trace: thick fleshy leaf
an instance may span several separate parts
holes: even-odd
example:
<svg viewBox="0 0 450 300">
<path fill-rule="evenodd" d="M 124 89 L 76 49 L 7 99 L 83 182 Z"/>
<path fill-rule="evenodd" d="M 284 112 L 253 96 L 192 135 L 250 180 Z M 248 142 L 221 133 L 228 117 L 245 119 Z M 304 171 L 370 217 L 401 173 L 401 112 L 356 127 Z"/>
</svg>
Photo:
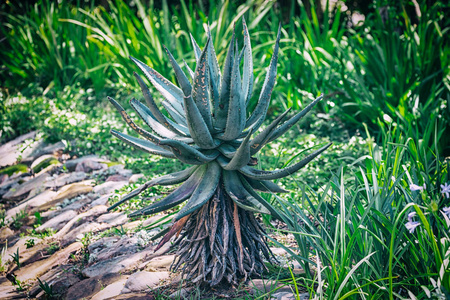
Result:
<svg viewBox="0 0 450 300">
<path fill-rule="evenodd" d="M 276 129 L 274 131 L 271 135 L 268 142 L 270 142 L 276 139 L 282 135 L 286 132 L 294 125 L 313 108 L 319 101 L 323 99 L 323 95 L 321 95 L 300 112 L 289 119 Z"/>
<path fill-rule="evenodd" d="M 199 110 L 191 97 L 189 96 L 184 98 L 184 105 L 186 110 L 186 114 L 188 126 L 190 134 L 194 141 L 196 145 L 204 149 L 212 149 L 216 147 L 216 145 L 206 124 Z"/>
<path fill-rule="evenodd" d="M 169 158 L 175 158 L 176 156 L 171 152 L 161 147 L 156 145 L 150 141 L 141 139 L 122 133 L 119 132 L 115 130 L 111 130 L 111 133 L 128 144 L 133 146 L 139 149 L 152 154 L 158 155 Z"/>
<path fill-rule="evenodd" d="M 175 133 L 182 135 L 187 135 L 187 128 L 184 128 L 180 125 L 175 123 L 162 114 L 155 102 L 147 86 L 140 76 L 136 72 L 134 74 L 140 86 L 149 109 L 154 117 L 159 122 L 165 127 Z M 185 111 L 181 110 L 181 112 L 177 109 L 181 114 Z M 168 101 L 172 104 L 174 103 Z"/>
<path fill-rule="evenodd" d="M 222 155 L 223 154 L 226 157 L 231 159 L 234 157 L 237 148 L 229 144 L 221 144 L 218 148 L 218 149 Z"/>
<path fill-rule="evenodd" d="M 188 79 L 168 49 L 164 46 L 163 46 L 168 56 L 175 73 L 176 77 L 181 88 L 185 96 L 191 95 L 192 87 Z"/>
<path fill-rule="evenodd" d="M 287 111 L 280 115 L 251 141 L 250 145 L 251 149 L 251 155 L 253 155 L 257 153 L 268 141 L 271 135 L 276 128 L 276 127 L 285 116 L 290 110 L 289 108 Z"/>
<path fill-rule="evenodd" d="M 229 105 L 231 89 L 231 83 L 234 60 L 235 53 L 234 55 L 235 34 L 233 29 L 233 33 L 230 44 L 226 58 L 221 82 L 219 103 L 217 107 L 214 107 L 214 111 L 215 121 L 214 125 L 217 129 L 221 130 L 225 129 L 227 122 L 228 109 Z"/>
<path fill-rule="evenodd" d="M 256 190 L 263 192 L 276 193 L 286 193 L 290 191 L 288 191 L 282 188 L 273 182 L 268 180 L 257 180 L 246 177 L 245 176 L 241 174 L 241 176 L 245 177 L 245 178 L 251 187 Z"/>
<path fill-rule="evenodd" d="M 257 130 L 264 120 L 268 109 L 272 91 L 274 87 L 276 79 L 277 69 L 277 64 L 279 47 L 279 43 L 281 32 L 281 24 L 280 24 L 275 45 L 274 50 L 266 77 L 259 97 L 258 103 L 246 123 L 246 128 L 253 125 L 252 129 Z"/>
<path fill-rule="evenodd" d="M 253 132 L 249 132 L 247 136 L 242 143 L 231 160 L 224 168 L 226 170 L 234 170 L 239 169 L 245 166 L 249 163 L 251 155 L 250 154 L 250 138 Z"/>
<path fill-rule="evenodd" d="M 212 124 L 210 104 L 209 94 L 208 90 L 209 82 L 209 74 L 208 55 L 208 51 L 210 40 L 208 37 L 206 45 L 199 59 L 195 72 L 192 94 L 192 99 L 193 99 L 209 130 L 213 129 L 212 128 Z"/>
<path fill-rule="evenodd" d="M 183 106 L 182 108 L 183 100 L 183 93 L 181 89 L 176 86 L 171 82 L 160 74 L 142 62 L 137 59 L 130 56 L 131 60 L 136 64 L 150 81 L 153 85 L 161 94 L 165 99 L 169 101 L 172 105 L 176 109 L 181 113 L 183 112 Z M 139 83 L 142 89 L 141 81 Z"/>
<path fill-rule="evenodd" d="M 243 176 L 241 176 L 241 181 L 243 185 L 246 189 L 248 193 L 254 197 L 257 201 L 269 211 L 272 216 L 280 220 L 284 220 L 282 217 L 275 208 L 257 193 L 249 184 Z"/>
<path fill-rule="evenodd" d="M 271 171 L 258 170 L 248 166 L 245 166 L 240 169 L 239 170 L 242 174 L 250 178 L 258 180 L 272 180 L 282 178 L 290 175 L 296 172 L 324 151 L 329 147 L 330 147 L 332 143 L 329 143 L 307 156 L 301 161 L 295 164 L 285 168 L 279 170 Z"/>
<path fill-rule="evenodd" d="M 205 154 L 198 150 L 193 147 L 181 142 L 173 140 L 163 140 L 159 143 L 164 146 L 169 146 L 172 150 L 173 154 L 181 161 L 185 163 L 198 165 L 207 163 L 215 159 L 220 153 L 216 150 L 210 150 L 211 153 Z"/>
<path fill-rule="evenodd" d="M 181 115 L 178 111 L 174 109 L 172 105 L 166 100 L 165 100 L 161 103 L 166 110 L 176 123 L 177 123 L 186 127 L 187 129 L 187 123 L 185 115 Z"/>
<path fill-rule="evenodd" d="M 236 171 L 229 171 L 223 170 L 223 179 L 224 187 L 226 192 L 235 203 L 242 208 L 246 210 L 258 213 L 271 214 L 263 205 L 259 203 L 257 199 L 252 196 L 246 189 L 241 181 L 240 177 Z"/>
<path fill-rule="evenodd" d="M 244 62 L 242 90 L 243 90 L 245 101 L 247 104 L 252 95 L 254 78 L 253 73 L 253 65 L 251 45 L 250 41 L 250 37 L 246 23 L 244 17 L 242 17 L 243 28 L 244 44 L 245 48 L 244 53 Z"/>
<path fill-rule="evenodd" d="M 162 137 L 172 139 L 183 141 L 187 143 L 193 142 L 192 138 L 181 136 L 168 129 L 160 123 L 154 118 L 152 113 L 149 108 L 134 98 L 130 100 L 130 105 L 135 109 L 138 114 L 151 129 L 157 134 Z"/>
<path fill-rule="evenodd" d="M 192 70 L 184 59 L 183 60 L 183 61 L 185 65 L 186 69 L 187 69 L 191 79 L 193 82 L 194 76 L 195 75 L 193 70 Z"/>
<path fill-rule="evenodd" d="M 130 217 L 153 214 L 159 212 L 169 209 L 181 203 L 190 197 L 202 181 L 204 177 L 206 167 L 200 166 L 183 184 L 162 200 L 152 204 L 142 209 L 132 213 Z"/>
<path fill-rule="evenodd" d="M 129 115 L 128 115 L 120 104 L 112 98 L 111 97 L 107 97 L 110 102 L 114 105 L 128 125 L 139 134 L 152 142 L 156 144 L 159 144 L 160 140 L 158 137 L 141 128 L 134 123 L 131 119 Z"/>
<path fill-rule="evenodd" d="M 198 63 L 201 55 L 201 50 L 199 46 L 192 35 L 193 34 L 189 34 L 190 36 L 191 41 L 194 51 L 195 58 L 197 63 Z"/>
<path fill-rule="evenodd" d="M 208 24 L 208 38 L 211 42 L 208 45 L 208 56 L 209 70 L 210 86 L 210 90 L 211 98 L 213 105 L 213 110 L 219 105 L 220 97 L 220 92 L 219 94 L 221 76 L 220 69 L 218 63 L 216 54 L 213 43 L 212 44 L 211 32 Z"/>
<path fill-rule="evenodd" d="M 200 208 L 202 206 L 210 199 L 218 187 L 221 175 L 221 169 L 219 165 L 215 162 L 211 162 L 207 164 L 207 169 L 203 178 L 199 185 L 197 187 L 187 203 L 174 218 L 176 221 Z"/>
<path fill-rule="evenodd" d="M 233 65 L 232 77 L 231 82 L 230 93 L 230 97 L 228 110 L 227 121 L 224 133 L 217 136 L 219 139 L 227 141 L 233 140 L 237 138 L 241 134 L 245 127 L 246 119 L 246 114 L 245 103 L 242 92 L 241 79 L 239 66 L 245 49 L 245 45 L 244 48 L 239 55 L 236 55 L 235 61 Z"/>
<path fill-rule="evenodd" d="M 189 178 L 194 171 L 201 167 L 197 166 L 193 166 L 184 170 L 155 178 L 147 182 L 123 197 L 122 199 L 108 208 L 108 212 L 109 211 L 117 207 L 128 200 L 138 195 L 145 190 L 150 187 L 157 185 L 172 185 L 180 183 L 184 181 Z"/>
</svg>

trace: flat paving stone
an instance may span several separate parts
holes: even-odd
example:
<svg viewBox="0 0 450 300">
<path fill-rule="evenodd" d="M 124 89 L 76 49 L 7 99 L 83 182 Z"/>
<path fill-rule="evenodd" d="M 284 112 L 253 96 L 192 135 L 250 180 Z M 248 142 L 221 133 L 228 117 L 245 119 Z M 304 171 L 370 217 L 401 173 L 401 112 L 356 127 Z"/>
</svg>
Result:
<svg viewBox="0 0 450 300">
<path fill-rule="evenodd" d="M 128 184 L 128 180 L 124 181 L 114 181 L 106 182 L 97 186 L 94 187 L 93 192 L 98 194 L 101 195 L 113 193 L 115 190 L 119 190 L 120 189 L 127 184 Z"/>
<path fill-rule="evenodd" d="M 3 195 L 3 199 L 13 200 L 26 197 L 29 192 L 34 189 L 43 186 L 44 183 L 49 175 L 48 173 L 43 173 L 41 175 L 31 179 L 28 181 L 16 187 L 10 189 L 7 193 Z"/>
<path fill-rule="evenodd" d="M 0 146 L 0 167 L 2 167 L 14 164 L 19 156 L 24 158 L 31 154 L 33 150 L 33 146 L 34 147 L 38 146 L 38 142 L 33 142 L 23 153 L 19 149 L 20 145 L 27 139 L 33 139 L 36 137 L 37 131 L 32 131 L 32 132 L 22 135 L 13 140 L 6 143 Z"/>
<path fill-rule="evenodd" d="M 48 220 L 48 221 L 36 228 L 36 232 L 41 232 L 49 228 L 56 230 L 57 230 L 61 229 L 64 225 L 78 215 L 76 211 L 72 210 L 68 210 L 63 212 L 57 216 Z"/>
<path fill-rule="evenodd" d="M 107 286 L 113 283 L 124 279 L 126 280 L 128 276 L 121 275 L 117 273 L 116 274 L 112 273 L 102 275 L 95 277 L 89 278 L 81 281 L 69 288 L 67 293 L 64 299 L 71 300 L 88 299 L 99 292 Z"/>
<path fill-rule="evenodd" d="M 84 269 L 81 272 L 83 276 L 91 278 L 109 273 L 122 273 L 131 270 L 140 264 L 140 262 L 150 255 L 154 253 L 151 249 L 146 251 L 144 251 L 132 254 L 120 256 L 105 260 L 100 261 L 91 266 Z"/>
<path fill-rule="evenodd" d="M 147 291 L 154 288 L 160 284 L 161 280 L 167 280 L 170 276 L 170 272 L 153 272 L 141 271 L 132 274 L 127 280 L 123 289 L 122 293 L 137 292 Z"/>
<path fill-rule="evenodd" d="M 52 177 L 44 183 L 44 186 L 52 188 L 59 188 L 68 184 L 81 181 L 86 179 L 87 175 L 85 172 L 71 172 L 73 173 L 61 174 L 55 178 Z"/>
<path fill-rule="evenodd" d="M 122 291 L 127 280 L 127 278 L 123 278 L 107 286 L 99 292 L 94 295 L 91 299 L 92 300 L 102 300 L 108 298 L 114 297 L 120 295 Z"/>
<path fill-rule="evenodd" d="M 35 279 L 54 267 L 67 261 L 71 253 L 75 252 L 80 249 L 81 249 L 82 245 L 79 241 L 70 245 L 66 248 L 60 250 L 55 253 L 50 257 L 25 266 L 21 268 L 15 272 L 17 277 L 21 281 L 26 281 L 31 279 Z"/>
</svg>

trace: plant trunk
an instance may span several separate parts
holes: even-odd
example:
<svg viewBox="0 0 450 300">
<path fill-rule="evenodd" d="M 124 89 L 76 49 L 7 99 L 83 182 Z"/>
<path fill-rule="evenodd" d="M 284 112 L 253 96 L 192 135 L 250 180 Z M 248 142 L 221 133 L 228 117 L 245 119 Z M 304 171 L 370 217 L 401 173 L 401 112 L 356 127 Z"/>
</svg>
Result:
<svg viewBox="0 0 450 300">
<path fill-rule="evenodd" d="M 265 232 L 252 213 L 244 210 L 237 206 L 224 191 L 221 183 L 210 200 L 186 220 L 180 234 L 174 243 L 179 245 L 176 258 L 170 267 L 174 271 L 181 270 L 183 275 L 195 282 L 204 282 L 214 287 L 224 280 L 236 286 L 243 278 L 244 282 L 252 276 L 260 276 L 266 268 L 264 258 L 271 263 L 274 257 L 268 246 L 264 237 Z"/>
</svg>

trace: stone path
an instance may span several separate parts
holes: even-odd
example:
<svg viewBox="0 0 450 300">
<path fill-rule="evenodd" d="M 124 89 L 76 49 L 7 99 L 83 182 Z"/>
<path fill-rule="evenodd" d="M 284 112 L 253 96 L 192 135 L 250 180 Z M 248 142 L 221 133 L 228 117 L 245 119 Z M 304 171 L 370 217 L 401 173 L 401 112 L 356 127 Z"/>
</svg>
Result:
<svg viewBox="0 0 450 300">
<path fill-rule="evenodd" d="M 35 141 L 36 131 L 0 146 L 0 213 L 0 252 L 0 299 L 33 298 L 43 299 L 48 298 L 41 285 L 51 285 L 53 296 L 63 299 L 150 299 L 147 293 L 152 289 L 165 284 L 180 282 L 181 277 L 168 271 L 174 256 L 168 253 L 170 242 L 154 253 L 157 242 L 149 242 L 149 233 L 141 229 L 159 219 L 162 215 L 154 216 L 147 220 L 130 221 L 125 213 L 117 212 L 107 212 L 110 197 L 114 197 L 117 190 L 141 178 L 143 174 L 133 174 L 122 165 L 113 164 L 107 160 L 94 155 L 77 158 L 64 154 L 65 143 L 47 145 L 41 140 Z M 25 144 L 29 145 L 21 163 L 26 165 L 28 171 L 7 175 L 1 174 L 2 168 L 15 164 L 20 153 L 19 149 Z M 278 290 L 272 299 L 294 299 L 290 288 L 285 287 Z M 254 281 L 254 290 L 267 290 L 273 288 L 269 282 Z M 183 289 L 171 295 L 178 299 L 180 295 L 189 296 L 189 291 Z M 38 279 L 42 282 L 40 287 Z"/>
</svg>

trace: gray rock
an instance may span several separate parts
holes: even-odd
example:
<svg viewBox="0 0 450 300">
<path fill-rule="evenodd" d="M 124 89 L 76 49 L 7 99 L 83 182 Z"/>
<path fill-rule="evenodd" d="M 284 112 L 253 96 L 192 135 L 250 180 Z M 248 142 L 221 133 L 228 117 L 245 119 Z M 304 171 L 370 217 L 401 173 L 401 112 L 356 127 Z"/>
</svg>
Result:
<svg viewBox="0 0 450 300">
<path fill-rule="evenodd" d="M 79 240 L 83 238 L 85 233 L 90 232 L 95 232 L 102 229 L 104 227 L 100 224 L 95 222 L 91 222 L 87 223 L 83 223 L 77 227 L 71 230 L 65 235 L 64 235 L 62 241 L 61 239 L 61 244 L 63 247 L 77 240 Z"/>
<path fill-rule="evenodd" d="M 157 257 L 156 257 L 151 260 L 146 264 L 145 269 L 145 270 L 152 271 L 161 270 L 161 269 L 165 270 L 169 270 L 170 266 L 175 258 L 175 255 L 165 255 Z"/>
<path fill-rule="evenodd" d="M 91 203 L 91 206 L 104 205 L 106 205 L 108 201 L 109 197 L 113 196 L 111 195 L 113 194 L 105 194 L 107 195 L 103 195 L 95 200 Z"/>
<path fill-rule="evenodd" d="M 66 248 L 62 249 L 58 251 L 48 258 L 41 260 L 35 262 L 27 265 L 21 268 L 15 272 L 18 279 L 22 281 L 25 281 L 39 277 L 50 269 L 67 261 L 71 254 L 82 248 L 82 244 L 78 242 L 70 245 Z"/>
<path fill-rule="evenodd" d="M 67 293 L 64 299 L 70 300 L 89 299 L 94 295 L 99 292 L 107 286 L 122 279 L 126 279 L 128 277 L 118 274 L 113 274 L 109 273 L 111 274 L 107 274 L 87 279 L 81 281 L 69 288 Z"/>
<path fill-rule="evenodd" d="M 71 172 L 73 173 L 63 174 L 59 175 L 58 177 L 54 178 L 53 177 L 45 182 L 44 186 L 54 188 L 58 188 L 68 184 L 84 180 L 87 176 L 85 172 Z"/>
<path fill-rule="evenodd" d="M 160 284 L 161 280 L 165 280 L 169 278 L 170 274 L 169 272 L 152 272 L 140 271 L 142 272 L 137 272 L 131 275 L 126 282 L 124 287 L 121 293 L 125 293 L 145 291 L 149 289 L 152 289 Z"/>
<path fill-rule="evenodd" d="M 101 223 L 101 222 L 110 224 L 111 226 L 115 226 L 123 224 L 127 222 L 128 220 L 128 218 L 124 212 L 112 212 L 114 213 L 103 214 L 103 215 L 99 217 L 97 221 Z"/>
<path fill-rule="evenodd" d="M 42 147 L 39 147 L 34 150 L 31 154 L 30 156 L 34 157 L 38 157 L 47 154 L 55 154 L 60 151 L 64 150 L 66 148 L 66 144 L 64 142 L 60 141 L 58 142 L 53 144 L 47 145 L 42 144 Z"/>
<path fill-rule="evenodd" d="M 77 214 L 74 210 L 68 210 L 64 212 L 53 218 L 36 228 L 36 231 L 39 232 L 43 231 L 48 228 L 51 228 L 57 230 L 61 229 L 64 225 L 78 215 Z"/>
<path fill-rule="evenodd" d="M 112 247 L 116 242 L 120 240 L 120 237 L 115 236 L 113 237 L 104 237 L 92 243 L 88 246 L 88 249 L 89 253 L 98 253 L 103 250 L 103 249 Z"/>
<path fill-rule="evenodd" d="M 15 139 L 0 146 L 0 167 L 2 167 L 14 164 L 20 156 L 22 159 L 29 156 L 32 153 L 33 149 L 37 147 L 42 141 L 37 142 L 35 141 L 30 143 L 29 147 L 27 147 L 23 152 L 18 148 L 27 140 L 36 138 L 36 131 L 31 132 L 18 137 Z"/>
<path fill-rule="evenodd" d="M 13 208 L 12 208 L 6 212 L 6 220 L 10 221 L 13 216 L 14 216 L 21 211 L 29 211 L 34 209 L 35 208 L 45 204 L 52 201 L 53 199 L 57 194 L 57 192 L 54 192 L 50 190 L 46 190 L 40 194 L 19 204 L 19 205 Z"/>
<path fill-rule="evenodd" d="M 39 157 L 33 161 L 30 167 L 33 171 L 37 173 L 38 172 L 42 169 L 48 166 L 52 160 L 57 160 L 55 159 L 57 158 L 52 155 L 47 154 Z"/>
<path fill-rule="evenodd" d="M 134 237 L 132 238 L 125 236 L 121 238 L 116 240 L 112 239 L 107 241 L 104 245 L 99 245 L 97 242 L 95 245 L 91 245 L 88 249 L 95 260 L 105 260 L 119 256 L 123 255 L 132 254 L 138 252 L 139 248 L 137 244 L 137 238 Z"/>
<path fill-rule="evenodd" d="M 127 179 L 131 177 L 133 174 L 131 170 L 127 169 L 124 169 L 120 170 L 116 173 L 119 175 L 124 176 L 122 177 L 127 177 Z"/>
<path fill-rule="evenodd" d="M 93 192 L 98 194 L 101 195 L 112 193 L 116 190 L 118 190 L 120 189 L 127 184 L 128 184 L 128 181 L 117 181 L 113 182 L 106 182 L 95 187 L 94 186 Z"/>
<path fill-rule="evenodd" d="M 123 273 L 133 269 L 148 255 L 154 254 L 152 250 L 148 250 L 141 252 L 117 257 L 106 260 L 99 261 L 99 262 L 89 267 L 82 270 L 82 275 L 89 278 L 104 275 L 110 273 Z"/>
<path fill-rule="evenodd" d="M 68 171 L 74 171 L 77 165 L 85 160 L 90 159 L 98 161 L 100 161 L 100 159 L 98 156 L 94 155 L 89 155 L 67 161 L 66 162 L 64 165 Z"/>
<path fill-rule="evenodd" d="M 1 185 L 8 180 L 9 176 L 6 174 L 0 174 L 0 185 Z"/>
<path fill-rule="evenodd" d="M 128 181 L 130 176 L 124 176 L 120 174 L 117 174 L 109 176 L 106 180 L 106 182 L 113 182 Z"/>
<path fill-rule="evenodd" d="M 144 178 L 144 175 L 142 174 L 133 174 L 129 179 L 129 183 L 135 183 L 139 181 L 139 179 Z"/>
<path fill-rule="evenodd" d="M 182 288 L 169 295 L 169 298 L 172 299 L 184 299 L 188 297 L 190 293 L 190 290 L 185 288 Z"/>
<path fill-rule="evenodd" d="M 47 282 L 52 288 L 54 298 L 61 298 L 66 294 L 68 289 L 75 284 L 81 281 L 81 280 L 77 275 L 73 274 L 70 270 L 72 266 L 68 265 L 61 265 L 49 271 L 41 276 L 40 279 L 43 282 Z M 42 290 L 38 284 L 40 282 L 36 282 L 34 286 L 30 289 L 29 295 L 33 297 L 36 296 L 37 299 L 46 299 Z"/>
<path fill-rule="evenodd" d="M 3 196 L 4 199 L 8 199 L 10 200 L 23 198 L 31 191 L 42 186 L 49 175 L 50 174 L 44 173 L 18 186 L 12 188 L 5 194 Z"/>
<path fill-rule="evenodd" d="M 109 298 L 118 296 L 121 292 L 127 280 L 126 278 L 123 278 L 107 286 L 92 297 L 91 300 L 103 300 Z"/>
<path fill-rule="evenodd" d="M 98 161 L 100 160 L 88 158 L 90 159 L 86 159 L 78 163 L 75 169 L 75 171 L 81 171 L 87 173 L 89 173 L 95 170 L 99 170 L 106 169 L 107 167 L 107 165 L 103 163 L 101 163 Z"/>
</svg>

